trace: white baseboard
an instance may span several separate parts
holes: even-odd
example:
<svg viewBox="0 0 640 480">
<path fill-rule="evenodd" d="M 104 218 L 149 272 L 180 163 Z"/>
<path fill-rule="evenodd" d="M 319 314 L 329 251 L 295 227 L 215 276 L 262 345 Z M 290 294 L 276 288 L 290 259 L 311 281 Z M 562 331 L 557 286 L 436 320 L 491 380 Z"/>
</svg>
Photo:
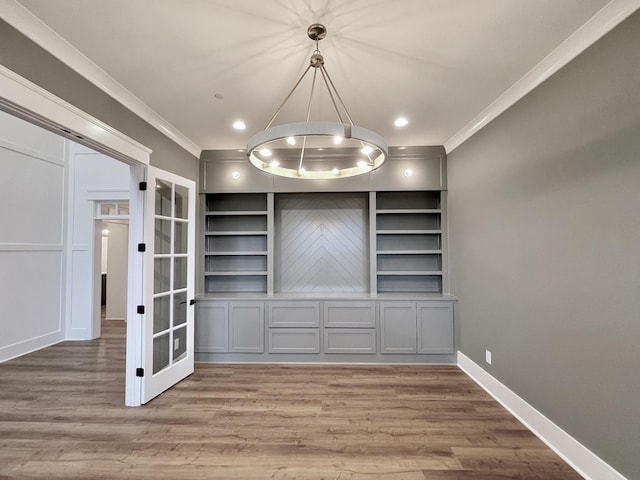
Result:
<svg viewBox="0 0 640 480">
<path fill-rule="evenodd" d="M 4 362 L 58 343 L 64 340 L 64 336 L 61 331 L 57 331 L 10 345 L 0 348 L 0 363 Z"/>
<path fill-rule="evenodd" d="M 533 407 L 464 354 L 458 351 L 458 366 L 469 376 L 565 461 L 587 480 L 627 480 L 626 478 Z"/>
</svg>

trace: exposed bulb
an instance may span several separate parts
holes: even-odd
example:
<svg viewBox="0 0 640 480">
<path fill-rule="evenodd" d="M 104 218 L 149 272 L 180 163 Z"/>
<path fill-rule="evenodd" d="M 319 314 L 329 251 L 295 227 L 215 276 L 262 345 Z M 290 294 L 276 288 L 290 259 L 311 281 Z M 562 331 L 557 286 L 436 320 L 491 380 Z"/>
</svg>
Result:
<svg viewBox="0 0 640 480">
<path fill-rule="evenodd" d="M 289 137 L 287 137 L 286 142 L 290 145 L 294 145 L 296 144 L 296 140 L 295 137 L 291 136 Z"/>
<path fill-rule="evenodd" d="M 341 136 L 334 136 L 333 138 L 333 142 L 334 144 L 338 144 L 342 143 L 343 139 L 343 137 Z"/>
<path fill-rule="evenodd" d="M 334 175 L 338 175 L 340 172 L 338 168 L 333 168 L 332 172 Z"/>
<path fill-rule="evenodd" d="M 373 148 L 371 146 L 367 145 L 368 146 L 364 146 L 361 150 L 361 153 L 368 155 L 373 152 Z"/>
<path fill-rule="evenodd" d="M 259 152 L 262 156 L 266 157 L 270 157 L 272 154 L 272 153 L 269 149 L 265 148 L 264 148 L 259 151 Z"/>
<path fill-rule="evenodd" d="M 272 168 L 276 168 L 280 165 L 278 161 L 277 160 L 273 160 L 273 161 L 269 163 L 269 166 Z"/>
</svg>

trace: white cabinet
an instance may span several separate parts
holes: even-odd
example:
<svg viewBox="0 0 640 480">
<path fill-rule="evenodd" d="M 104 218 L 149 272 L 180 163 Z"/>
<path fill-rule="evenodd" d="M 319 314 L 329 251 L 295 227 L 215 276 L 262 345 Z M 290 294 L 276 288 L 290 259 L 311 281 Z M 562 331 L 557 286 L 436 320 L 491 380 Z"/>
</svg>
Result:
<svg viewBox="0 0 640 480">
<path fill-rule="evenodd" d="M 270 301 L 268 305 L 269 328 L 268 349 L 269 354 L 303 354 L 307 353 L 316 354 L 320 352 L 320 302 L 314 301 Z"/>
<path fill-rule="evenodd" d="M 450 354 L 454 353 L 454 319 L 453 304 L 449 302 L 422 302 L 417 304 L 417 327 L 418 353 L 423 354 Z"/>
<path fill-rule="evenodd" d="M 229 352 L 246 353 L 264 353 L 264 303 L 260 302 L 229 302 Z"/>
<path fill-rule="evenodd" d="M 454 354 L 454 319 L 453 304 L 448 302 L 380 302 L 381 354 Z"/>
<path fill-rule="evenodd" d="M 426 363 L 433 361 L 440 363 L 455 362 L 454 302 L 450 300 L 417 301 L 405 300 L 300 300 L 294 298 L 236 300 L 230 298 L 223 300 L 200 299 L 197 308 L 195 349 L 201 361 L 233 361 L 268 362 L 272 361 L 321 362 L 363 362 L 370 363 L 409 362 Z"/>
<path fill-rule="evenodd" d="M 200 302 L 196 310 L 195 335 L 195 352 L 225 353 L 229 351 L 228 334 L 228 306 L 227 302 Z"/>
<path fill-rule="evenodd" d="M 407 302 L 385 302 L 380 304 L 381 346 L 381 353 L 386 354 L 415 354 L 417 351 L 416 328 L 416 304 Z"/>
</svg>

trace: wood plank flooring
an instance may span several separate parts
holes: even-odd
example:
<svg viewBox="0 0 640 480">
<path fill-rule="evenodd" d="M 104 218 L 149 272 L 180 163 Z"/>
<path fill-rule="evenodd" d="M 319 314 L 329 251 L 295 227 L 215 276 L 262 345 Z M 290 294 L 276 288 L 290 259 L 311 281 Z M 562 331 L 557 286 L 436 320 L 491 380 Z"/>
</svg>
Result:
<svg viewBox="0 0 640 480">
<path fill-rule="evenodd" d="M 124 327 L 121 321 L 105 321 L 101 339 L 88 342 L 66 342 L 0 365 L 0 478 L 93 479 L 306 479 L 345 480 L 367 479 L 420 480 L 572 480 L 582 478 L 455 366 L 352 366 L 196 365 L 196 373 L 142 408 L 124 408 Z"/>
</svg>

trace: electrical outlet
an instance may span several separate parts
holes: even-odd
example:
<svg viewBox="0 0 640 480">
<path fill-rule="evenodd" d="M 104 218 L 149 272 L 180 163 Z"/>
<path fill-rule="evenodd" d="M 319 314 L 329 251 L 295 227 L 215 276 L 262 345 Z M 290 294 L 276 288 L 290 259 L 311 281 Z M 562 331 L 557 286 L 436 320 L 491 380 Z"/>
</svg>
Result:
<svg viewBox="0 0 640 480">
<path fill-rule="evenodd" d="M 174 341 L 174 351 L 178 350 L 179 348 L 179 338 L 175 338 Z"/>
<path fill-rule="evenodd" d="M 490 366 L 492 363 L 492 355 L 491 351 L 487 350 L 485 350 L 485 360 Z"/>
</svg>

